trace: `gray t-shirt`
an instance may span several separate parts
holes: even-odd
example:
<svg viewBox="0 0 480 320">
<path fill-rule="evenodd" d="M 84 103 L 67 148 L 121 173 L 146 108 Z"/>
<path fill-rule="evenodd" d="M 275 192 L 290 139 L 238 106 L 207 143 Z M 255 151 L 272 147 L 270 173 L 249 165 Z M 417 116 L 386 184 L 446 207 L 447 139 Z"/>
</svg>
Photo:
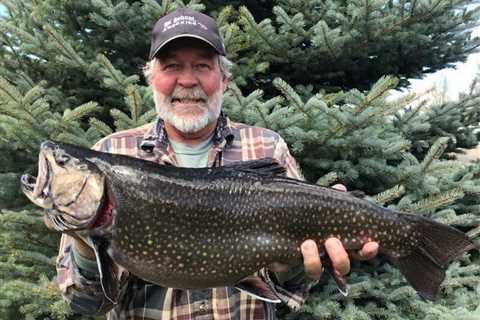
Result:
<svg viewBox="0 0 480 320">
<path fill-rule="evenodd" d="M 180 167 L 199 168 L 208 166 L 208 152 L 210 148 L 213 143 L 212 136 L 199 144 L 195 145 L 190 145 L 177 142 L 173 141 L 170 141 L 172 147 L 174 151 L 178 166 Z"/>
</svg>

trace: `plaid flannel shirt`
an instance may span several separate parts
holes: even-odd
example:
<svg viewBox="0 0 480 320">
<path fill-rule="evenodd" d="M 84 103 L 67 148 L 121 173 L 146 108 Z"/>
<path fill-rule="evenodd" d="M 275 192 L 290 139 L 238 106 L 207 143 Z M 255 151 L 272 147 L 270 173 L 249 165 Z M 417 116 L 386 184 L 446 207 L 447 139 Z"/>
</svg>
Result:
<svg viewBox="0 0 480 320">
<path fill-rule="evenodd" d="M 72 250 L 72 238 L 64 234 L 61 241 L 57 263 L 58 283 L 65 297 L 75 312 L 87 314 L 107 313 L 107 319 L 168 319 L 181 320 L 200 319 L 237 319 L 242 320 L 275 319 L 275 305 L 264 302 L 234 288 L 225 287 L 202 290 L 186 290 L 166 288 L 146 282 L 131 275 L 115 266 L 118 272 L 108 275 L 108 281 L 119 283 L 120 291 L 118 301 L 115 305 L 108 300 L 103 293 L 97 271 L 81 269 L 75 258 L 79 256 Z M 288 177 L 302 178 L 295 161 L 289 152 L 287 145 L 279 135 L 270 130 L 233 122 L 221 114 L 213 138 L 213 144 L 208 154 L 208 166 L 227 165 L 233 162 L 251 160 L 270 157 L 275 159 L 286 168 Z M 153 123 L 137 128 L 115 133 L 99 141 L 93 148 L 97 150 L 136 157 L 164 164 L 176 165 L 175 155 L 165 133 L 162 120 L 159 119 Z M 292 269 L 286 274 L 273 273 L 266 269 L 259 270 L 258 274 L 278 295 L 283 302 L 293 309 L 300 309 L 310 289 L 316 282 L 305 278 L 302 265 Z"/>
</svg>

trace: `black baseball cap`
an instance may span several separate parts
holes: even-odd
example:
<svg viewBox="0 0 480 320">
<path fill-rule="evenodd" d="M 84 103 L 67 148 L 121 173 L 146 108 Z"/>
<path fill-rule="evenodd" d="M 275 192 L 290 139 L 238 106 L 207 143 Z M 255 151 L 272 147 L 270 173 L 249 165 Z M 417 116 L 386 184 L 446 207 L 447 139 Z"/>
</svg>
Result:
<svg viewBox="0 0 480 320">
<path fill-rule="evenodd" d="M 151 60 L 155 57 L 163 46 L 173 40 L 183 37 L 190 37 L 199 39 L 206 42 L 215 49 L 218 54 L 225 56 L 226 54 L 223 40 L 219 33 L 215 20 L 204 14 L 189 8 L 180 8 L 162 17 L 155 24 L 152 33 L 152 37 L 149 58 Z"/>
</svg>

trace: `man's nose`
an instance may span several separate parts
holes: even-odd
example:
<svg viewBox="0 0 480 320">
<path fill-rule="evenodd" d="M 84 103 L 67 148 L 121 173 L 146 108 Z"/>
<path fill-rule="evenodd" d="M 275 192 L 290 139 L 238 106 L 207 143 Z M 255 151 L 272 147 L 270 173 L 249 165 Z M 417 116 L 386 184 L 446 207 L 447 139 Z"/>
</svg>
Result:
<svg viewBox="0 0 480 320">
<path fill-rule="evenodd" d="M 182 86 L 188 88 L 198 85 L 198 80 L 194 72 L 191 68 L 186 68 L 182 70 L 177 79 L 177 83 Z"/>
</svg>

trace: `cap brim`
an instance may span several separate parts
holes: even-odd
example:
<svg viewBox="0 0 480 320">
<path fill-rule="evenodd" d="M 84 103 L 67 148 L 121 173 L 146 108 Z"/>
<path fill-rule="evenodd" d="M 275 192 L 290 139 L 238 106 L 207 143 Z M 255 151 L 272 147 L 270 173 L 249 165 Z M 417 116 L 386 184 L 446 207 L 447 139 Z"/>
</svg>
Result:
<svg viewBox="0 0 480 320">
<path fill-rule="evenodd" d="M 214 46 L 212 42 L 198 35 L 190 34 L 182 34 L 173 37 L 169 39 L 164 42 L 150 55 L 150 59 L 153 59 L 163 47 L 174 40 L 181 38 L 186 38 L 186 37 L 198 39 L 203 41 L 210 45 L 217 53 L 223 56 L 226 54 Z"/>
</svg>

